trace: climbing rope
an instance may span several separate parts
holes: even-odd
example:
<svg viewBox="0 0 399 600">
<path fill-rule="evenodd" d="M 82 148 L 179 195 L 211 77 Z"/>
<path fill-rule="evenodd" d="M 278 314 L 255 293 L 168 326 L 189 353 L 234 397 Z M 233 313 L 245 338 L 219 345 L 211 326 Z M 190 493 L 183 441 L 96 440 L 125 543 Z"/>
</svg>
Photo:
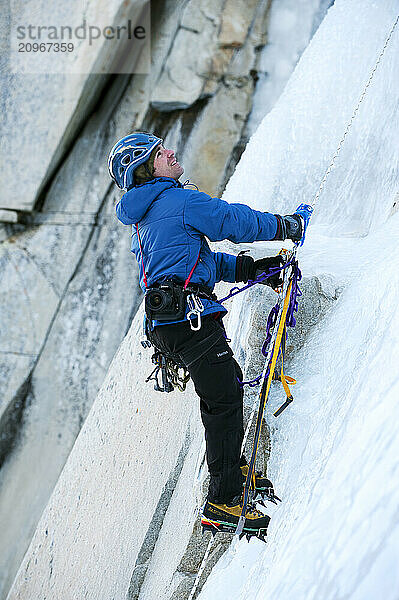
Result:
<svg viewBox="0 0 399 600">
<path fill-rule="evenodd" d="M 347 125 L 346 129 L 342 137 L 320 184 L 320 186 L 311 204 L 312 207 L 314 207 L 319 198 L 321 193 L 323 190 L 328 176 L 334 167 L 336 158 L 339 156 L 341 149 L 356 117 L 361 104 L 365 97 L 368 89 L 373 79 L 375 73 L 379 65 L 396 27 L 399 20 L 399 13 L 387 37 L 383 47 L 373 68 L 366 84 L 361 94 L 358 102 Z"/>
<path fill-rule="evenodd" d="M 241 536 L 244 527 L 246 510 L 252 500 L 252 493 L 254 490 L 253 474 L 255 469 L 255 464 L 261 429 L 265 405 L 267 401 L 276 364 L 280 349 L 281 340 L 285 332 L 286 319 L 290 301 L 292 285 L 292 278 L 284 277 L 282 293 L 284 300 L 280 315 L 279 323 L 275 325 L 270 345 L 264 365 L 262 377 L 262 385 L 260 395 L 258 413 L 252 450 L 244 490 L 241 514 L 239 518 L 235 535 Z"/>
</svg>

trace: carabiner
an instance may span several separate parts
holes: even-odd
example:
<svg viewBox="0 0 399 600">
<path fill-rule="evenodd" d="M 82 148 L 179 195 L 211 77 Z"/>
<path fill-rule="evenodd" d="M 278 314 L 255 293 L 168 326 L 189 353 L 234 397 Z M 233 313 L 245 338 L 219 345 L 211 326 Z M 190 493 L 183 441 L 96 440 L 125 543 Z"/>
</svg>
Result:
<svg viewBox="0 0 399 600">
<path fill-rule="evenodd" d="M 189 310 L 186 317 L 190 323 L 190 326 L 193 331 L 198 331 L 201 327 L 201 313 L 203 312 L 204 308 L 201 300 L 193 294 L 189 294 L 187 297 L 187 302 Z M 197 317 L 197 323 L 195 326 L 194 321 L 195 317 Z M 192 314 L 194 318 L 191 319 Z"/>
</svg>

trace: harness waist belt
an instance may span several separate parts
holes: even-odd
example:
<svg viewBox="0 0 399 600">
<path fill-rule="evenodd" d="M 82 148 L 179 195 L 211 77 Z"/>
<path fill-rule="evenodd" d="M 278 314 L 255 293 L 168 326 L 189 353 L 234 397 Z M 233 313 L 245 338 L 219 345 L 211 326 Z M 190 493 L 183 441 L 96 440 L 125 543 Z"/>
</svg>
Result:
<svg viewBox="0 0 399 600">
<path fill-rule="evenodd" d="M 194 283 L 190 282 L 184 290 L 189 293 L 194 293 L 201 297 L 206 298 L 210 300 L 217 301 L 217 297 L 212 291 L 212 289 L 207 286 L 203 284 Z M 182 282 L 173 280 L 166 280 L 162 281 L 158 281 L 147 288 L 149 289 L 156 288 L 166 283 L 172 283 L 176 286 L 184 288 L 184 284 Z"/>
</svg>

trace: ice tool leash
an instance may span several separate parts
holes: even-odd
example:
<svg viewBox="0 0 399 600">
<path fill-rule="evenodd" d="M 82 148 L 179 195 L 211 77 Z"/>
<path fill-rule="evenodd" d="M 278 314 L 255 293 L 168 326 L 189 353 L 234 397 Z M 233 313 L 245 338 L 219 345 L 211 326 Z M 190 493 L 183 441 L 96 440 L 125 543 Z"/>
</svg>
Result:
<svg viewBox="0 0 399 600">
<path fill-rule="evenodd" d="M 248 465 L 248 471 L 244 487 L 244 491 L 241 512 L 235 533 L 241 537 L 244 527 L 247 509 L 254 499 L 255 491 L 255 465 L 261 432 L 264 410 L 268 397 L 283 339 L 284 337 L 283 349 L 285 345 L 287 318 L 290 307 L 296 306 L 291 301 L 291 296 L 293 288 L 293 278 L 292 273 L 296 273 L 294 268 L 291 273 L 289 277 L 286 270 L 284 271 L 283 284 L 279 293 L 279 298 L 277 303 L 270 314 L 273 315 L 271 322 L 271 332 L 269 329 L 270 340 L 266 355 L 263 372 L 260 380 L 262 383 L 259 399 L 259 404 L 255 428 L 253 444 L 250 459 Z M 282 369 L 280 376 L 287 394 L 287 399 L 274 415 L 277 416 L 292 402 L 292 397 Z M 244 436 L 243 447 L 245 446 L 247 435 L 249 429 L 247 426 L 246 436 Z M 252 423 L 252 419 L 250 419 L 249 428 Z"/>
</svg>

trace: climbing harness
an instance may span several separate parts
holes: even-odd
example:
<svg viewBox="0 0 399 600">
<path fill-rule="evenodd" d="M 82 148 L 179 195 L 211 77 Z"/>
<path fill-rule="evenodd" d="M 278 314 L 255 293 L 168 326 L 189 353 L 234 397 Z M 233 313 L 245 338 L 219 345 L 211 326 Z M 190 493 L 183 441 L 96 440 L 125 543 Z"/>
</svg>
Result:
<svg viewBox="0 0 399 600">
<path fill-rule="evenodd" d="M 198 331 L 201 327 L 201 314 L 204 309 L 198 291 L 191 291 L 189 287 L 190 281 L 196 267 L 200 259 L 201 247 L 200 247 L 196 261 L 183 285 L 173 281 L 163 281 L 152 287 L 148 286 L 147 276 L 145 270 L 143 251 L 141 239 L 138 224 L 136 222 L 136 230 L 141 257 L 141 262 L 143 274 L 143 281 L 146 289 L 145 298 L 145 308 L 146 316 L 151 320 L 157 320 L 163 322 L 183 320 L 185 316 L 190 324 L 191 330 Z M 188 310 L 186 313 L 186 306 Z"/>
<path fill-rule="evenodd" d="M 149 287 L 145 268 L 142 244 L 138 224 L 136 222 L 136 230 L 141 257 L 141 263 L 145 290 L 145 313 L 144 332 L 145 338 L 141 343 L 144 348 L 152 346 L 148 331 L 149 325 L 148 321 L 157 320 L 166 323 L 170 321 L 174 322 L 187 318 L 193 331 L 198 331 L 201 327 L 201 314 L 204 309 L 200 296 L 209 298 L 213 295 L 200 290 L 200 285 L 195 291 L 189 283 L 200 258 L 201 246 L 197 258 L 183 286 L 175 281 L 163 281 L 154 286 Z M 170 392 L 176 389 L 183 392 L 190 377 L 186 367 L 154 347 L 155 351 L 152 357 L 152 361 L 156 366 L 145 382 L 155 380 L 154 389 L 161 392 Z M 160 374 L 162 382 L 158 381 Z"/>
</svg>

